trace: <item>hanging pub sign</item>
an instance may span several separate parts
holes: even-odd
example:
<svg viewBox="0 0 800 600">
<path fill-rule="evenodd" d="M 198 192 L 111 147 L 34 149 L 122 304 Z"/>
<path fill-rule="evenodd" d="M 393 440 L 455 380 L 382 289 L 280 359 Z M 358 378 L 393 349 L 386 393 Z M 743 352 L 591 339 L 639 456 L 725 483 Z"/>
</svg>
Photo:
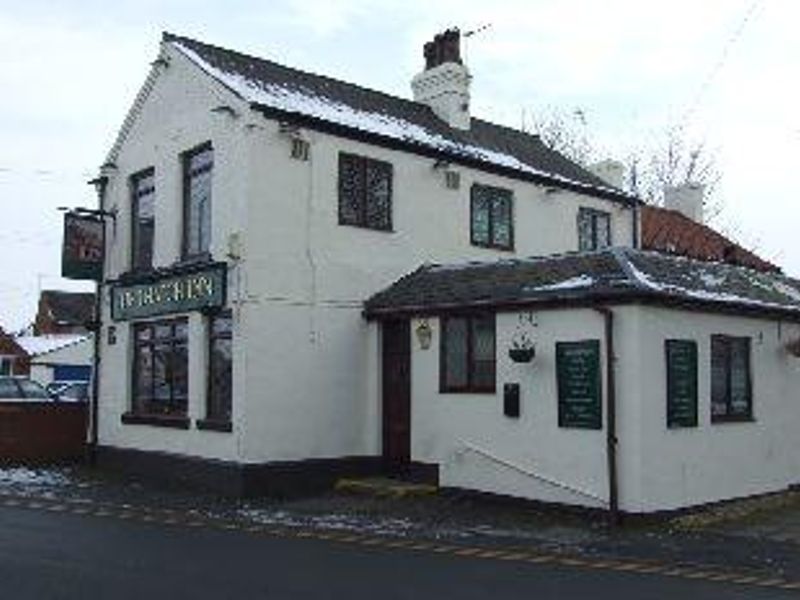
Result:
<svg viewBox="0 0 800 600">
<path fill-rule="evenodd" d="M 72 279 L 101 281 L 103 277 L 104 241 L 104 223 L 101 217 L 71 211 L 64 214 L 64 232 L 62 252 L 62 277 Z"/>
<path fill-rule="evenodd" d="M 557 342 L 556 347 L 557 388 L 558 392 L 558 417 L 559 427 L 574 428 L 601 429 L 602 423 L 600 357 L 600 344 L 597 339 L 573 342 Z"/>
<path fill-rule="evenodd" d="M 226 288 L 226 267 L 224 263 L 218 263 L 201 270 L 194 270 L 188 273 L 169 275 L 145 282 L 113 285 L 111 293 L 111 312 L 113 320 L 119 321 L 206 309 L 223 306 L 225 302 Z"/>
</svg>

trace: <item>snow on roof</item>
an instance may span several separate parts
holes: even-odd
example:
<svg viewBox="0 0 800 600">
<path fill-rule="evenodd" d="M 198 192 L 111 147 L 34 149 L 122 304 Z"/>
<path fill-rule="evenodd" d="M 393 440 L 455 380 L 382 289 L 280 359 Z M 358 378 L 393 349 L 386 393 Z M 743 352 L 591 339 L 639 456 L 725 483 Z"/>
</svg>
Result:
<svg viewBox="0 0 800 600">
<path fill-rule="evenodd" d="M 525 291 L 536 291 L 540 292 L 547 291 L 556 291 L 593 286 L 594 282 L 594 278 L 586 274 L 582 274 L 575 277 L 571 277 L 551 284 L 545 285 L 526 287 L 522 289 Z"/>
<path fill-rule="evenodd" d="M 21 336 L 14 339 L 30 356 L 37 356 L 49 353 L 74 344 L 92 337 L 88 334 L 47 334 L 49 335 L 31 336 Z"/>
<path fill-rule="evenodd" d="M 743 313 L 800 316 L 800 282 L 773 272 L 763 272 L 741 266 L 710 262 L 617 246 L 594 252 L 575 253 L 532 259 L 486 263 L 422 268 L 402 278 L 366 301 L 365 308 L 368 315 L 401 311 L 429 310 L 435 308 L 465 306 L 504 306 L 542 302 L 602 300 L 688 301 L 739 310 Z"/>
<path fill-rule="evenodd" d="M 201 69 L 222 83 L 249 103 L 278 110 L 299 114 L 365 132 L 426 147 L 530 174 L 544 177 L 589 190 L 598 190 L 633 199 L 633 197 L 619 189 L 597 183 L 590 183 L 549 171 L 538 169 L 510 154 L 466 142 L 449 139 L 422 126 L 394 115 L 380 113 L 362 109 L 302 87 L 290 87 L 286 84 L 265 81 L 255 77 L 249 77 L 239 72 L 224 70 L 212 64 L 186 43 L 173 39 L 171 44 Z"/>
</svg>

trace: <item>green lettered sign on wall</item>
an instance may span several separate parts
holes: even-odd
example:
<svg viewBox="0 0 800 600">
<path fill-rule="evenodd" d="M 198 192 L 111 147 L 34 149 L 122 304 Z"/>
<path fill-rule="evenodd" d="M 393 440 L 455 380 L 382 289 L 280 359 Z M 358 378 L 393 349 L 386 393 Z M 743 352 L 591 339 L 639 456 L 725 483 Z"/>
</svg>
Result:
<svg viewBox="0 0 800 600">
<path fill-rule="evenodd" d="M 120 321 L 177 313 L 187 312 L 224 305 L 226 290 L 226 266 L 220 263 L 205 269 L 183 274 L 168 275 L 153 281 L 113 286 L 111 296 L 111 311 L 113 320 Z"/>
<path fill-rule="evenodd" d="M 692 340 L 665 340 L 665 347 L 667 383 L 667 426 L 671 428 L 686 427 L 695 427 L 698 423 L 697 405 L 698 401 L 697 370 L 697 343 Z"/>
<path fill-rule="evenodd" d="M 598 339 L 573 342 L 556 342 L 556 358 L 558 401 L 558 419 L 560 427 L 602 429 L 602 416 L 601 393 L 602 386 L 600 370 L 600 343 Z"/>
</svg>

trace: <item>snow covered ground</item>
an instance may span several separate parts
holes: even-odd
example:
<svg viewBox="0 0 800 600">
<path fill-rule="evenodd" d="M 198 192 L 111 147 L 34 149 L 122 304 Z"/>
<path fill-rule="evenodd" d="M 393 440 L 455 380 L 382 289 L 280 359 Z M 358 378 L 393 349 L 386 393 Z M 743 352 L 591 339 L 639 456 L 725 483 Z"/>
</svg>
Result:
<svg viewBox="0 0 800 600">
<path fill-rule="evenodd" d="M 40 469 L 25 467 L 0 467 L 0 494 L 5 493 L 23 494 L 27 492 L 31 494 L 40 493 L 46 489 L 63 487 L 69 485 L 71 481 L 66 468 L 44 468 Z"/>
</svg>

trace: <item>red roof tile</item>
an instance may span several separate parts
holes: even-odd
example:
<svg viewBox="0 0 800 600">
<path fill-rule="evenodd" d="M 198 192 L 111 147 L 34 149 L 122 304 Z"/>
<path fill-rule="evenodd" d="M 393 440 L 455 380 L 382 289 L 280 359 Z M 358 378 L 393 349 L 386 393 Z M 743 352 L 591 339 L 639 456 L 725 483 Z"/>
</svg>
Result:
<svg viewBox="0 0 800 600">
<path fill-rule="evenodd" d="M 765 272 L 781 272 L 780 267 L 763 259 L 706 225 L 696 222 L 677 211 L 654 206 L 644 205 L 641 213 L 642 245 L 643 249 L 684 256 L 707 261 L 717 261 L 740 265 Z"/>
</svg>

